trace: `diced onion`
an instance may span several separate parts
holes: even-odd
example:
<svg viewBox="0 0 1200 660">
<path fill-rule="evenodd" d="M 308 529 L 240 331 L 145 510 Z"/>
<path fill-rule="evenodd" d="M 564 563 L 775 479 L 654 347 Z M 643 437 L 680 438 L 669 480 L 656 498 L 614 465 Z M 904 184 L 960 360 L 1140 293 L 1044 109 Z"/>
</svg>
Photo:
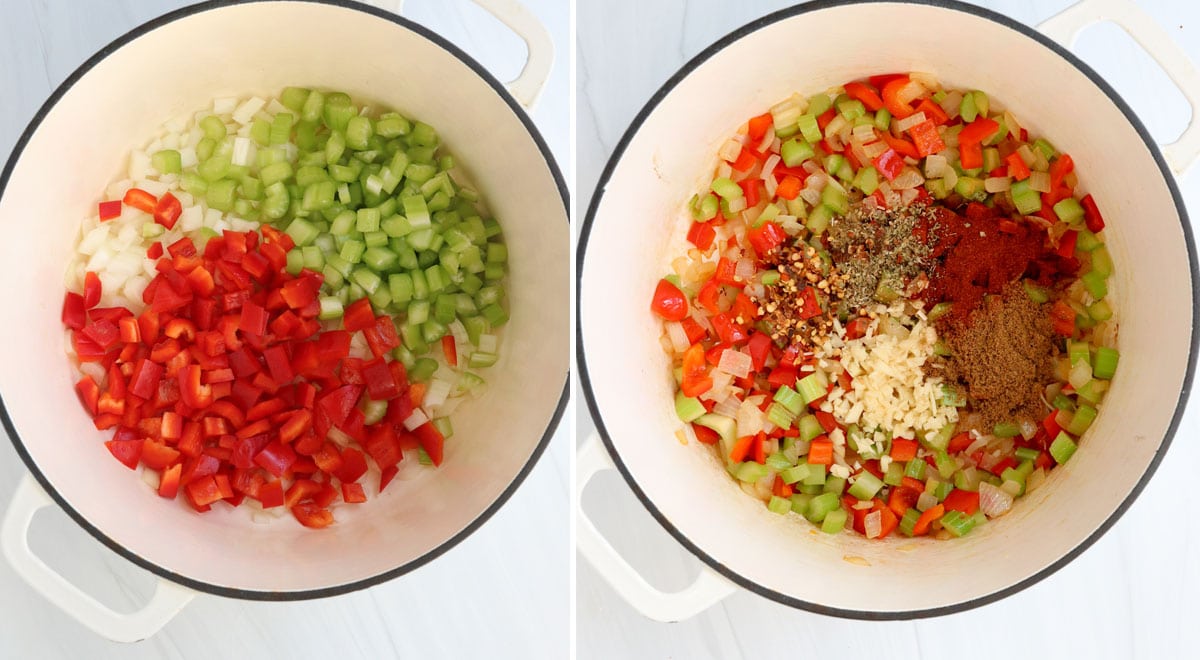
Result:
<svg viewBox="0 0 1200 660">
<path fill-rule="evenodd" d="M 752 360 L 749 355 L 738 350 L 730 348 L 723 351 L 716 367 L 718 371 L 730 374 L 736 378 L 744 378 L 749 375 L 752 368 Z"/>
<path fill-rule="evenodd" d="M 916 505 L 916 508 L 921 511 L 925 511 L 934 506 L 938 503 L 937 497 L 932 492 L 924 491 L 918 497 Z"/>
<path fill-rule="evenodd" d="M 1038 468 L 1030 474 L 1026 481 L 1026 493 L 1032 492 L 1042 485 L 1043 485 L 1047 477 L 1044 468 Z M 1005 487 L 1011 482 L 1007 482 L 1001 487 Z M 1020 484 L 1016 484 L 1019 490 Z M 1005 488 L 1006 492 L 1009 489 Z"/>
<path fill-rule="evenodd" d="M 910 82 L 901 88 L 897 95 L 897 100 L 903 104 L 908 104 L 927 92 L 925 88 L 916 78 L 910 76 Z"/>
<path fill-rule="evenodd" d="M 266 101 L 258 97 L 252 97 L 239 105 L 232 113 L 232 118 L 236 123 L 244 125 L 249 124 L 257 113 L 266 105 Z"/>
<path fill-rule="evenodd" d="M 749 401 L 741 403 L 736 414 L 737 432 L 738 436 L 742 437 L 750 435 L 755 435 L 763 430 L 763 425 L 766 420 L 765 415 L 756 405 Z"/>
<path fill-rule="evenodd" d="M 864 153 L 869 159 L 873 159 L 886 152 L 890 148 L 884 141 L 878 141 L 863 145 L 863 149 Z"/>
<path fill-rule="evenodd" d="M 874 511 L 866 515 L 864 522 L 864 526 L 865 536 L 870 539 L 877 538 L 881 535 L 882 529 L 881 517 L 882 511 Z"/>
<path fill-rule="evenodd" d="M 1068 382 L 1078 390 L 1088 383 L 1092 377 L 1092 370 L 1090 364 L 1086 361 L 1082 360 L 1071 366 Z"/>
<path fill-rule="evenodd" d="M 677 353 L 683 353 L 690 347 L 690 343 L 681 323 L 672 321 L 666 323 L 666 332 L 674 352 Z"/>
<path fill-rule="evenodd" d="M 1038 426 L 1033 420 L 1023 419 L 1018 423 L 1021 429 L 1021 434 L 1024 439 L 1029 440 L 1033 438 L 1036 435 Z"/>
<path fill-rule="evenodd" d="M 742 143 L 736 139 L 730 139 L 722 145 L 718 152 L 718 156 L 725 161 L 735 161 L 739 156 L 742 149 Z"/>
<path fill-rule="evenodd" d="M 942 177 L 947 168 L 948 163 L 945 157 L 937 154 L 932 154 L 926 157 L 925 170 L 925 175 L 929 178 L 938 178 Z"/>
<path fill-rule="evenodd" d="M 989 193 L 995 193 L 1007 191 L 1011 188 L 1011 177 L 987 177 L 984 182 L 985 191 Z"/>
<path fill-rule="evenodd" d="M 920 111 L 912 114 L 904 118 L 896 120 L 896 129 L 901 132 L 907 131 L 912 127 L 925 121 L 927 118 L 924 112 Z"/>
<path fill-rule="evenodd" d="M 754 261 L 748 258 L 743 258 L 736 261 L 735 272 L 735 277 L 744 282 L 750 281 L 754 276 L 756 269 Z"/>
<path fill-rule="evenodd" d="M 425 408 L 430 409 L 436 408 L 442 405 L 450 395 L 450 390 L 455 387 L 449 381 L 438 378 L 434 378 L 428 387 L 425 391 L 425 399 L 424 404 Z"/>
<path fill-rule="evenodd" d="M 961 103 L 963 96 L 959 91 L 955 90 L 947 93 L 940 106 L 950 119 L 955 119 L 960 113 Z"/>
<path fill-rule="evenodd" d="M 923 184 L 925 179 L 915 167 L 907 166 L 895 177 L 891 184 L 892 188 L 896 190 L 903 190 L 915 188 Z"/>
<path fill-rule="evenodd" d="M 760 177 L 766 181 L 768 186 L 774 179 L 773 172 L 775 168 L 781 161 L 780 156 L 773 152 L 764 163 Z"/>
<path fill-rule="evenodd" d="M 425 412 L 418 408 L 414 410 L 410 416 L 403 422 L 407 431 L 412 431 L 428 422 L 429 419 Z"/>
<path fill-rule="evenodd" d="M 861 144 L 864 144 L 876 140 L 875 127 L 871 124 L 861 124 L 854 127 L 852 131 L 852 136 L 853 140 Z"/>
<path fill-rule="evenodd" d="M 979 484 L 978 490 L 980 499 L 980 510 L 989 517 L 996 517 L 1008 512 L 1013 502 L 1013 496 L 1004 490 L 982 480 Z"/>
<path fill-rule="evenodd" d="M 1039 171 L 1032 171 L 1028 179 L 1028 184 L 1031 190 L 1043 193 L 1050 192 L 1051 186 L 1050 176 L 1047 172 Z"/>
<path fill-rule="evenodd" d="M 715 414 L 721 415 L 732 418 L 736 418 L 739 409 L 741 405 L 741 401 L 736 396 L 728 395 L 714 407 L 713 412 Z"/>
</svg>

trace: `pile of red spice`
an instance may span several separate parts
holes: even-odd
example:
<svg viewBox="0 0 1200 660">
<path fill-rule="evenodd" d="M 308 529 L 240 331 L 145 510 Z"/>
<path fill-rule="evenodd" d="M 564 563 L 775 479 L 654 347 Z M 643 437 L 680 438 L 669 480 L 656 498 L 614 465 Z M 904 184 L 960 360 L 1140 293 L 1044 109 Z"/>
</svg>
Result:
<svg viewBox="0 0 1200 660">
<path fill-rule="evenodd" d="M 929 272 L 929 285 L 918 296 L 931 303 L 952 302 L 950 318 L 961 323 L 980 305 L 986 294 L 1000 294 L 1008 284 L 1022 277 L 1028 277 L 1043 286 L 1051 286 L 1062 273 L 1074 273 L 1079 267 L 1074 257 L 1061 257 L 1046 245 L 1045 232 L 1034 226 L 1002 217 L 998 211 L 982 204 L 970 203 L 962 216 L 944 207 L 936 207 L 936 217 L 933 221 L 937 228 L 933 238 L 931 256 L 937 263 Z"/>
</svg>

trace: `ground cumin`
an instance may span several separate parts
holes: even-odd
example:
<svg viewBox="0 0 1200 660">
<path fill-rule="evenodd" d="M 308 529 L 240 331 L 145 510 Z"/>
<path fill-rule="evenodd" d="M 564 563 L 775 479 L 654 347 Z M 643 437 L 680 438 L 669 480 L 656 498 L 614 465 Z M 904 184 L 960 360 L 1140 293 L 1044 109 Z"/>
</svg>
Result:
<svg viewBox="0 0 1200 660">
<path fill-rule="evenodd" d="M 1019 281 L 1009 283 L 999 295 L 988 296 L 965 323 L 947 317 L 938 329 L 953 354 L 944 363 L 945 382 L 957 385 L 968 397 L 974 409 L 982 415 L 982 430 L 989 430 L 997 423 L 1024 420 L 1040 421 L 1046 411 L 1042 396 L 1044 388 L 1053 378 L 1053 359 L 1057 351 L 1051 320 L 1045 305 L 1033 303 Z"/>
</svg>

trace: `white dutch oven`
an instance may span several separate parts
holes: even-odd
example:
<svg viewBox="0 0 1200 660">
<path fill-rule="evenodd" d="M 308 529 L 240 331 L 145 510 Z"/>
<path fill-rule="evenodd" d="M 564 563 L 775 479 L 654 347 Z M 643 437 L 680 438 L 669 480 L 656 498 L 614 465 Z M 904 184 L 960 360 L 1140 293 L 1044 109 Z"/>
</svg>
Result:
<svg viewBox="0 0 1200 660">
<path fill-rule="evenodd" d="M 37 590 L 94 630 L 115 640 L 132 641 L 152 634 L 183 606 L 196 590 L 246 599 L 287 600 L 336 595 L 383 582 L 431 561 L 474 531 L 509 498 L 543 451 L 564 409 L 569 361 L 569 243 L 565 186 L 544 142 L 517 101 L 533 103 L 554 59 L 548 36 L 534 18 L 511 0 L 475 0 L 519 33 L 530 48 L 528 63 L 509 93 L 477 63 L 438 36 L 389 12 L 349 2 L 298 1 L 201 4 L 161 17 L 123 36 L 83 65 L 50 98 L 21 138 L 0 179 L 0 220 L 10 238 L 0 245 L 0 278 L 22 284 L 8 289 L 0 340 L 0 417 L 31 474 L 19 488 L 3 525 L 3 550 L 15 569 Z M 504 333 L 501 362 L 489 372 L 487 394 L 455 412 L 455 436 L 440 470 L 416 470 L 364 506 L 338 508 L 336 526 L 316 533 L 285 519 L 266 525 L 254 523 L 246 510 L 218 510 L 199 516 L 156 496 L 136 476 L 104 454 L 102 439 L 74 398 L 59 319 L 63 276 L 82 218 L 93 212 L 98 192 L 121 171 L 130 148 L 144 144 L 167 119 L 207 106 L 217 96 L 276 92 L 287 84 L 337 89 L 432 122 L 502 223 L 510 251 L 510 321 Z M 129 615 L 110 611 L 56 574 L 30 552 L 25 534 L 35 509 L 54 503 L 111 549 L 163 578 L 147 608 Z M 69 176 L 62 176 L 64 154 L 71 165 Z"/>
<path fill-rule="evenodd" d="M 601 178 L 580 238 L 579 350 L 584 390 L 604 443 L 593 439 L 580 450 L 578 489 L 612 460 L 654 518 L 709 567 L 691 587 L 671 595 L 651 588 L 580 514 L 579 549 L 625 598 L 647 616 L 666 621 L 689 617 L 732 592 L 735 584 L 794 607 L 846 617 L 890 619 L 940 615 L 988 603 L 1031 585 L 1070 561 L 1110 528 L 1144 486 L 1167 449 L 1189 390 L 1195 356 L 1196 263 L 1192 238 L 1173 174 L 1192 162 L 1200 148 L 1200 123 L 1195 120 L 1164 157 L 1127 105 L 1094 72 L 1050 38 L 996 14 L 955 2 L 813 3 L 765 17 L 733 33 L 697 57 L 659 91 L 627 131 Z M 684 245 L 687 200 L 711 175 L 718 146 L 746 117 L 797 91 L 806 95 L 869 74 L 911 70 L 930 72 L 948 85 L 988 90 L 1028 127 L 1074 157 L 1083 183 L 1094 195 L 1109 222 L 1106 233 L 1116 266 L 1114 297 L 1119 316 L 1122 365 L 1102 410 L 1074 458 L 1008 514 L 958 541 L 898 538 L 874 543 L 854 534 L 825 535 L 802 521 L 774 514 L 737 487 L 706 448 L 678 443 L 669 363 L 659 345 L 660 325 L 647 310 L 651 291 Z M 1107 0 L 1076 5 L 1040 27 L 1046 34 L 1068 45 L 1082 26 L 1111 18 L 1126 28 L 1173 77 L 1195 109 L 1200 98 L 1200 79 L 1168 36 L 1129 1 Z M 760 67 L 746 66 L 783 44 L 803 44 L 803 56 Z M 895 30 L 896 25 L 922 25 L 920 30 Z"/>
</svg>

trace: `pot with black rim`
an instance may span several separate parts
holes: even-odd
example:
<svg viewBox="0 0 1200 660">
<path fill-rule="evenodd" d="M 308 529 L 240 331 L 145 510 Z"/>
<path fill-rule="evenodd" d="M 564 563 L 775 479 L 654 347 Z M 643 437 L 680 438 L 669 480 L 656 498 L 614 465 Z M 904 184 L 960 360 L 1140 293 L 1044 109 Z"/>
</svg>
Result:
<svg viewBox="0 0 1200 660">
<path fill-rule="evenodd" d="M 341 0 L 203 2 L 158 18 L 125 34 L 81 66 L 47 101 L 19 140 L 0 177 L 0 218 L 12 238 L 0 247 L 0 267 L 10 281 L 23 283 L 9 292 L 9 320 L 0 338 L 2 417 L 8 435 L 30 471 L 8 509 L 1 538 L 7 560 L 33 588 L 96 632 L 122 642 L 153 635 L 198 591 L 250 600 L 297 600 L 342 594 L 393 579 L 436 558 L 477 529 L 511 496 L 543 452 L 564 410 L 569 362 L 569 261 L 566 187 L 549 151 L 524 109 L 536 101 L 554 60 L 549 36 L 532 15 L 512 1 L 475 0 L 524 39 L 530 51 L 522 73 L 505 88 L 474 60 L 432 32 L 383 9 Z M 510 253 L 509 320 L 502 333 L 500 362 L 489 372 L 486 394 L 455 412 L 455 442 L 448 443 L 444 463 L 357 507 L 340 507 L 333 527 L 313 532 L 283 518 L 276 524 L 256 524 L 245 510 L 226 510 L 197 515 L 155 495 L 134 475 L 104 454 L 103 440 L 75 399 L 59 318 L 63 275 L 77 236 L 79 219 L 93 212 L 100 192 L 124 166 L 124 157 L 169 118 L 207 106 L 216 97 L 275 93 L 290 84 L 337 90 L 432 122 L 503 226 Z M 149 605 L 131 614 L 112 612 L 68 582 L 30 552 L 26 535 L 34 511 L 57 503 L 89 533 L 126 558 L 162 578 Z M 46 176 L 63 168 L 62 154 L 72 154 L 69 177 Z M 24 230 L 30 218 L 38 218 L 38 231 Z M 262 30 L 263 25 L 287 25 L 287 30 Z M 161 53 L 187 53 L 188 57 L 162 57 Z"/>
<path fill-rule="evenodd" d="M 578 491 L 600 470 L 617 468 L 656 520 L 708 566 L 691 586 L 675 594 L 663 593 L 648 585 L 578 510 L 579 550 L 624 598 L 648 617 L 669 621 L 690 617 L 741 587 L 790 606 L 836 616 L 870 619 L 901 619 L 947 614 L 986 604 L 1032 585 L 1072 560 L 1114 524 L 1154 473 L 1180 420 L 1195 361 L 1196 260 L 1193 240 L 1175 179 L 1200 154 L 1200 123 L 1194 120 L 1177 141 L 1160 148 L 1112 87 L 1063 47 L 1085 26 L 1105 18 L 1120 24 L 1165 68 L 1194 108 L 1200 107 L 1200 77 L 1168 35 L 1127 0 L 1085 0 L 1033 29 L 981 8 L 940 0 L 906 2 L 814 2 L 769 15 L 725 37 L 691 61 L 652 98 L 623 137 L 601 178 L 584 224 L 578 252 L 578 357 L 585 396 L 600 433 L 580 448 Z M 1116 264 L 1111 296 L 1121 324 L 1119 338 L 1122 364 L 1099 416 L 1070 463 L 1053 470 L 1044 486 L 1016 503 L 1012 512 L 963 538 L 951 541 L 891 539 L 878 543 L 853 534 L 825 535 L 804 522 L 775 514 L 741 491 L 707 448 L 677 442 L 670 361 L 660 346 L 661 323 L 648 311 L 649 296 L 675 256 L 684 252 L 688 199 L 711 178 L 718 148 L 745 118 L 797 92 L 806 96 L 853 79 L 895 71 L 926 71 L 949 87 L 986 90 L 1035 134 L 1045 136 L 1079 163 L 1081 181 L 1106 211 L 1108 244 Z M 805 56 L 759 67 L 745 65 L 779 44 L 802 44 Z M 1071 114 L 1037 101 L 1046 98 L 1071 99 Z M 893 30 L 899 24 L 924 26 L 918 32 Z"/>
</svg>

